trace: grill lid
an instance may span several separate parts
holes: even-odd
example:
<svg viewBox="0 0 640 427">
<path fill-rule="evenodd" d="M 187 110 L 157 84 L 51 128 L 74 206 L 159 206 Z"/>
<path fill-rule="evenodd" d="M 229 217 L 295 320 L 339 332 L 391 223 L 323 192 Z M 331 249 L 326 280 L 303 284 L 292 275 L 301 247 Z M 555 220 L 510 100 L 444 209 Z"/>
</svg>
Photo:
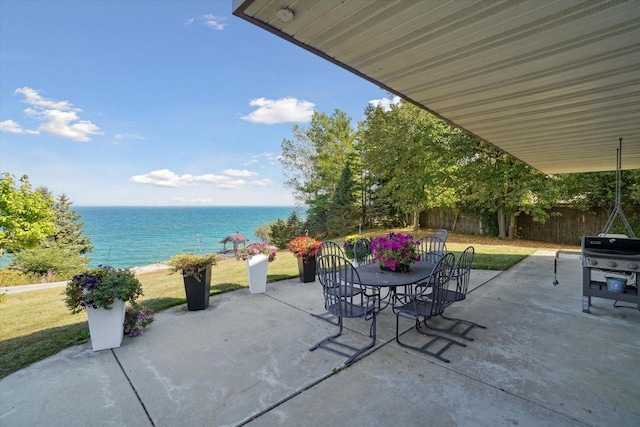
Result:
<svg viewBox="0 0 640 427">
<path fill-rule="evenodd" d="M 582 243 L 582 251 L 584 255 L 593 256 L 611 256 L 620 255 L 626 258 L 632 257 L 636 257 L 640 258 L 640 239 L 629 238 L 608 236 L 583 236 Z"/>
</svg>

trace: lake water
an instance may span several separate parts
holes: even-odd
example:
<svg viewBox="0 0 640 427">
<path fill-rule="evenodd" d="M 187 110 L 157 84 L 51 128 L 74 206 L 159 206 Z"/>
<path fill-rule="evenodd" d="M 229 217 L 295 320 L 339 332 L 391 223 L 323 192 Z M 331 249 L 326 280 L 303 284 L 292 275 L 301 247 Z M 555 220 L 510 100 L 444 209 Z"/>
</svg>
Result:
<svg viewBox="0 0 640 427">
<path fill-rule="evenodd" d="M 87 256 L 91 259 L 89 267 L 105 264 L 120 268 L 140 266 L 168 260 L 174 254 L 184 252 L 208 253 L 222 251 L 223 245 L 219 242 L 227 236 L 239 232 L 246 236 L 251 242 L 256 241 L 255 231 L 258 227 L 280 219 L 286 220 L 295 208 L 291 206 L 287 207 L 80 207 L 72 206 L 73 210 L 82 217 L 84 234 L 90 237 L 95 250 Z M 304 212 L 298 209 L 299 217 L 304 218 Z M 233 249 L 233 244 L 227 244 L 227 249 Z"/>
</svg>

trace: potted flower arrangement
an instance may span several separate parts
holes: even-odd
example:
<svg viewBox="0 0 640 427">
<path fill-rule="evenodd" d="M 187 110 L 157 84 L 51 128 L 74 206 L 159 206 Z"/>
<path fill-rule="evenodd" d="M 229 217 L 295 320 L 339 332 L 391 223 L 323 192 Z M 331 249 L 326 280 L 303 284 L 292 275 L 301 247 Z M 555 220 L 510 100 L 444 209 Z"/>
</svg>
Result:
<svg viewBox="0 0 640 427">
<path fill-rule="evenodd" d="M 250 293 L 262 293 L 266 292 L 267 272 L 268 263 L 274 261 L 276 256 L 276 251 L 265 243 L 260 242 L 256 242 L 250 244 L 243 248 L 238 250 L 237 255 L 238 259 L 246 260 L 249 282 Z"/>
<path fill-rule="evenodd" d="M 299 275 L 301 281 L 305 283 L 315 281 L 316 271 L 316 256 L 321 242 L 313 238 L 306 236 L 300 236 L 290 241 L 288 247 L 289 251 L 295 255 L 298 259 Z"/>
<path fill-rule="evenodd" d="M 154 321 L 153 311 L 148 308 L 141 305 L 134 301 L 131 301 L 130 305 L 126 307 L 124 326 L 124 334 L 125 334 L 131 337 L 143 334 L 143 329 Z"/>
<path fill-rule="evenodd" d="M 383 270 L 399 272 L 405 272 L 409 270 L 411 263 L 421 260 L 418 252 L 419 242 L 415 242 L 412 235 L 399 233 L 390 232 L 386 236 L 375 238 L 371 243 L 372 256 Z"/>
<path fill-rule="evenodd" d="M 118 347 L 121 345 L 124 333 L 124 324 L 127 301 L 134 303 L 136 298 L 143 294 L 141 284 L 130 269 L 117 269 L 105 265 L 101 265 L 96 268 L 87 270 L 81 274 L 75 276 L 68 282 L 64 292 L 66 305 L 73 314 L 86 310 L 89 324 L 92 347 L 94 351 Z"/>
<path fill-rule="evenodd" d="M 212 266 L 217 265 L 217 255 L 212 253 L 203 255 L 192 253 L 181 253 L 173 256 L 169 261 L 168 264 L 172 272 L 182 272 L 187 302 L 187 308 L 189 311 L 202 310 L 206 309 L 209 305 Z"/>
</svg>

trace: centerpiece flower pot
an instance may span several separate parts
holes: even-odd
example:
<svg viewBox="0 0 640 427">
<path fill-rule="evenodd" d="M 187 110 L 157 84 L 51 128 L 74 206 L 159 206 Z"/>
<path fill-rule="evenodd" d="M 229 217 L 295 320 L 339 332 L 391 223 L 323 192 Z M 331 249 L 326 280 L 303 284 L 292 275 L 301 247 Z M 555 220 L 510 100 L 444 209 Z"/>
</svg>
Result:
<svg viewBox="0 0 640 427">
<path fill-rule="evenodd" d="M 189 311 L 205 310 L 209 305 L 212 266 L 208 265 L 195 276 L 191 275 L 183 275 L 183 279 L 187 302 L 187 307 Z"/>
<path fill-rule="evenodd" d="M 267 272 L 269 259 L 269 255 L 259 254 L 247 258 L 247 266 L 250 292 L 253 294 L 258 293 L 266 293 L 267 276 Z"/>
<path fill-rule="evenodd" d="M 405 273 L 409 271 L 410 269 L 410 265 L 402 264 L 395 266 L 395 270 L 389 267 L 384 266 L 380 265 L 380 269 L 383 271 L 393 272 L 400 273 Z"/>
<path fill-rule="evenodd" d="M 125 302 L 119 299 L 115 299 L 110 310 L 103 308 L 94 308 L 88 307 L 86 308 L 88 319 L 92 347 L 93 351 L 97 351 L 107 349 L 120 347 L 124 336 L 124 323 L 126 307 Z"/>
<path fill-rule="evenodd" d="M 316 277 L 316 256 L 309 256 L 304 259 L 302 257 L 298 257 L 299 278 L 303 283 L 314 282 Z"/>
</svg>

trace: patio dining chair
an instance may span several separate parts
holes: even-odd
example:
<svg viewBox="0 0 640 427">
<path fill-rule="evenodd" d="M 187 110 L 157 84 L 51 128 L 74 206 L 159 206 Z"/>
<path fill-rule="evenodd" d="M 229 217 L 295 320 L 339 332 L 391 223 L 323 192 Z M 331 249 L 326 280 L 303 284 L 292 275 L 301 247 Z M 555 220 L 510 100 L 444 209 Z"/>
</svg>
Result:
<svg viewBox="0 0 640 427">
<path fill-rule="evenodd" d="M 448 231 L 445 229 L 437 229 L 432 235 L 440 239 L 444 242 L 446 243 L 448 236 Z"/>
<path fill-rule="evenodd" d="M 316 258 L 316 273 L 321 285 L 324 285 L 323 281 L 324 279 L 323 275 L 319 274 L 320 269 L 319 266 L 318 261 L 322 256 L 329 255 L 334 255 L 344 257 L 345 255 L 343 250 L 340 245 L 332 241 L 322 241 L 318 248 Z M 325 311 L 323 314 L 309 313 L 315 317 L 319 318 L 335 325 L 338 325 L 338 321 L 336 316 L 329 312 Z M 354 289 L 352 291 L 357 294 L 362 290 Z"/>
<path fill-rule="evenodd" d="M 338 332 L 327 337 L 310 347 L 311 352 L 320 347 L 347 357 L 344 365 L 349 365 L 360 355 L 375 345 L 376 339 L 376 318 L 380 308 L 379 292 L 374 288 L 361 288 L 358 272 L 348 259 L 335 255 L 325 255 L 318 259 L 318 274 L 322 276 L 323 295 L 326 311 L 337 317 Z M 369 334 L 371 338 L 369 345 L 359 348 L 336 339 L 342 335 L 344 328 L 344 318 L 362 318 L 371 322 Z"/>
<path fill-rule="evenodd" d="M 467 346 L 449 337 L 432 332 L 432 328 L 427 324 L 427 320 L 443 314 L 446 306 L 446 296 L 453 266 L 455 262 L 455 257 L 452 253 L 448 253 L 439 260 L 428 278 L 422 282 L 406 288 L 400 292 L 396 292 L 393 302 L 392 309 L 396 317 L 396 342 L 400 345 L 423 353 L 445 362 L 450 361 L 441 355 L 452 345 Z M 399 327 L 400 317 L 408 318 L 415 321 L 415 330 L 430 338 L 423 346 L 414 346 L 400 340 Z M 445 341 L 437 350 L 432 351 L 428 348 L 439 342 Z"/>
<path fill-rule="evenodd" d="M 456 302 L 466 299 L 469 284 L 471 268 L 474 257 L 474 249 L 472 245 L 465 249 L 456 262 L 451 273 L 451 286 L 455 285 L 455 289 L 447 289 L 444 296 L 446 307 Z M 449 328 L 432 328 L 459 336 L 473 342 L 473 338 L 467 337 L 466 334 L 475 327 L 486 329 L 486 327 L 477 323 L 457 318 L 447 317 L 442 313 L 441 318 L 454 322 Z M 465 326 L 462 331 L 456 331 L 460 325 Z"/>
<path fill-rule="evenodd" d="M 421 261 L 428 261 L 436 263 L 447 253 L 447 249 L 445 241 L 439 237 L 435 235 L 429 235 L 419 239 L 420 245 L 419 251 L 421 259 Z"/>
</svg>

